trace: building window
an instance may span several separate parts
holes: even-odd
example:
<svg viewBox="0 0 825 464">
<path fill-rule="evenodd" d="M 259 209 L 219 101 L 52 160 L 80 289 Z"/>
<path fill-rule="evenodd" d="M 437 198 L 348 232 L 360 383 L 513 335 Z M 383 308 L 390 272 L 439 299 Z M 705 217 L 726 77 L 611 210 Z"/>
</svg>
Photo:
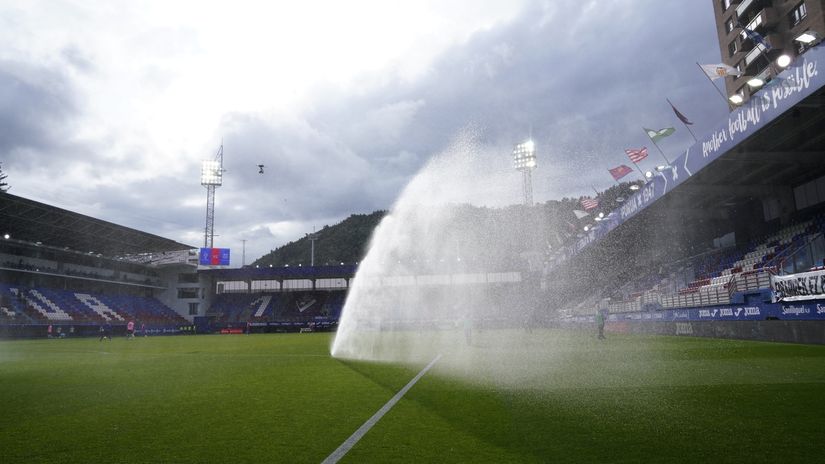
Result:
<svg viewBox="0 0 825 464">
<path fill-rule="evenodd" d="M 179 273 L 178 276 L 178 283 L 198 283 L 198 274 L 196 273 Z"/>
<path fill-rule="evenodd" d="M 728 46 L 729 56 L 734 56 L 737 52 L 738 51 L 736 41 L 732 41 Z"/>
<path fill-rule="evenodd" d="M 794 26 L 795 26 L 807 16 L 807 8 L 804 1 L 793 8 L 789 15 L 792 28 Z"/>
<path fill-rule="evenodd" d="M 721 0 L 720 4 L 721 2 L 722 11 L 726 11 L 730 6 L 731 4 L 731 0 Z"/>
<path fill-rule="evenodd" d="M 199 303 L 194 302 L 196 303 L 189 303 L 189 315 L 195 316 L 199 314 L 198 313 Z"/>
<path fill-rule="evenodd" d="M 725 24 L 726 29 L 727 33 L 729 33 L 733 31 L 735 26 L 734 20 L 732 18 L 728 20 L 727 20 Z"/>
<path fill-rule="evenodd" d="M 177 288 L 178 299 L 193 298 L 198 298 L 198 288 Z"/>
</svg>

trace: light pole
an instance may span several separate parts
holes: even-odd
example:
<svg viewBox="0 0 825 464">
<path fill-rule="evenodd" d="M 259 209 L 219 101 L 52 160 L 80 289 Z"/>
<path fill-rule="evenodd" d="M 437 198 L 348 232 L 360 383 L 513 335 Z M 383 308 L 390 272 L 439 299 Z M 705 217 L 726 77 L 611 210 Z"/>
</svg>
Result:
<svg viewBox="0 0 825 464">
<path fill-rule="evenodd" d="M 315 252 L 315 241 L 318 240 L 318 235 L 314 230 L 312 234 L 307 234 L 307 238 L 310 240 L 311 246 L 311 266 L 315 267 L 314 266 Z"/>
<path fill-rule="evenodd" d="M 216 188 L 222 185 L 222 177 L 223 169 L 222 165 L 223 155 L 223 146 L 221 145 L 216 155 L 214 160 L 206 160 L 202 161 L 201 177 L 201 185 L 207 188 L 207 202 L 206 221 L 204 233 L 204 248 L 212 248 L 214 243 L 214 225 L 215 203 L 215 194 Z"/>
<path fill-rule="evenodd" d="M 537 167 L 535 143 L 531 140 L 515 145 L 513 153 L 514 161 L 514 166 L 517 171 L 521 171 L 523 175 L 523 192 L 525 205 L 532 206 L 533 202 L 531 171 Z"/>
</svg>

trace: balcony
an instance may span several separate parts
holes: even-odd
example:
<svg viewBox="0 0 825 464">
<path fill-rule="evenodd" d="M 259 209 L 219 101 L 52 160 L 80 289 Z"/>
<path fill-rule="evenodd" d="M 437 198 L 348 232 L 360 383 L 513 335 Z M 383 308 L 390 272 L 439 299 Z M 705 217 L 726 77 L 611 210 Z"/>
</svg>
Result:
<svg viewBox="0 0 825 464">
<path fill-rule="evenodd" d="M 747 11 L 750 6 L 754 3 L 754 0 L 743 0 L 736 8 L 736 16 L 742 18 L 740 17 L 744 17 L 744 15 Z"/>
<path fill-rule="evenodd" d="M 762 54 L 765 48 L 762 44 L 756 44 L 752 50 L 746 54 L 744 59 L 746 68 L 748 66 Z"/>
</svg>

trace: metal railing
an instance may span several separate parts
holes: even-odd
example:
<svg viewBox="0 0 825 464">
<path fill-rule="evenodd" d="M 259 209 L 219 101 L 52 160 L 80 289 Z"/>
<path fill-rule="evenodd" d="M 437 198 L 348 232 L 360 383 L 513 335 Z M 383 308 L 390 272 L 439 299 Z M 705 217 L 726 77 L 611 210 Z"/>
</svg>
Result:
<svg viewBox="0 0 825 464">
<path fill-rule="evenodd" d="M 776 274 L 781 275 L 785 274 L 784 263 L 794 258 L 799 253 L 809 247 L 817 239 L 823 236 L 823 232 L 818 232 L 813 234 L 802 244 L 794 249 L 791 247 L 786 248 L 769 260 L 766 267 L 772 268 Z M 802 270 L 795 270 L 795 272 L 802 272 Z"/>
</svg>

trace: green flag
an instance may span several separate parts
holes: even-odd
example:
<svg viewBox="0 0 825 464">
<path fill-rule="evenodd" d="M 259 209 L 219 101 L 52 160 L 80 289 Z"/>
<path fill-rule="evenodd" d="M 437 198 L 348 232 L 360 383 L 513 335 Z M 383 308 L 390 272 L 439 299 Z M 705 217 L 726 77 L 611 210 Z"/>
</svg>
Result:
<svg viewBox="0 0 825 464">
<path fill-rule="evenodd" d="M 675 129 L 671 127 L 667 127 L 669 128 L 664 128 L 659 130 L 655 130 L 644 128 L 644 130 L 648 136 L 654 143 L 674 133 Z"/>
</svg>

